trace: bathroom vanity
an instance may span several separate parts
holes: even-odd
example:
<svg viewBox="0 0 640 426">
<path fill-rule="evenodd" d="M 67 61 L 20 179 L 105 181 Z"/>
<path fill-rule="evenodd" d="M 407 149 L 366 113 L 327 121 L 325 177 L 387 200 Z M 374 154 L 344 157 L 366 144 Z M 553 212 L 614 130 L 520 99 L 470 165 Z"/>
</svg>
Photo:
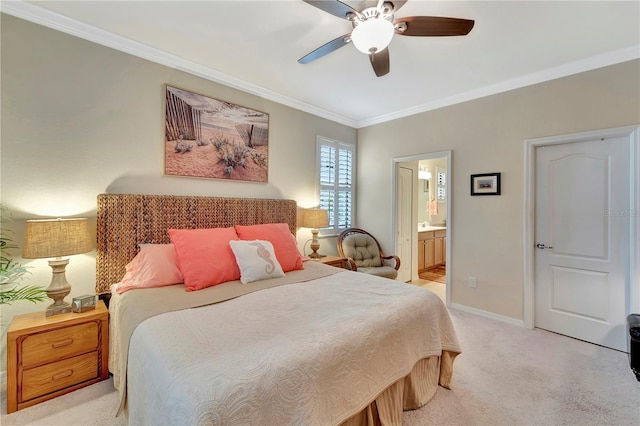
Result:
<svg viewBox="0 0 640 426">
<path fill-rule="evenodd" d="M 418 272 L 423 272 L 446 264 L 446 227 L 436 226 L 419 226 L 418 231 Z"/>
</svg>

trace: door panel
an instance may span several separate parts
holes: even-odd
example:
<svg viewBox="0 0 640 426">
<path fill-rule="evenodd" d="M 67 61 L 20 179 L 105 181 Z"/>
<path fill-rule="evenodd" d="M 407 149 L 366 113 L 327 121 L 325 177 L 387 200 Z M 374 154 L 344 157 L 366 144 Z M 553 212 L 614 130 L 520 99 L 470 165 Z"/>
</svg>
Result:
<svg viewBox="0 0 640 426">
<path fill-rule="evenodd" d="M 549 305 L 553 311 L 576 315 L 588 319 L 607 321 L 610 289 L 607 273 L 552 266 L 552 275 Z M 588 293 L 591 297 L 587 298 L 574 297 L 582 292 Z"/>
<path fill-rule="evenodd" d="M 427 269 L 431 268 L 436 265 L 435 264 L 435 246 L 434 239 L 429 239 L 425 241 L 425 269 Z"/>
<path fill-rule="evenodd" d="M 418 243 L 418 271 L 421 272 L 425 269 L 425 251 L 426 245 L 424 240 L 419 240 Z"/>
<path fill-rule="evenodd" d="M 398 274 L 397 280 L 407 282 L 412 280 L 412 250 L 411 245 L 412 237 L 412 233 L 414 229 L 412 217 L 413 205 L 413 170 L 409 168 L 399 166 L 397 176 L 397 202 L 396 211 L 397 225 L 396 252 L 401 261 L 401 265 Z"/>
<path fill-rule="evenodd" d="M 619 350 L 626 350 L 626 292 L 629 287 L 628 267 L 629 263 L 629 220 L 609 215 L 609 211 L 628 211 L 630 205 L 629 188 L 629 164 L 630 146 L 628 138 L 611 138 L 547 146 L 536 148 L 536 189 L 535 234 L 537 246 L 535 253 L 535 326 Z"/>
<path fill-rule="evenodd" d="M 606 217 L 603 213 L 607 210 L 610 191 L 609 174 L 609 155 L 593 155 L 577 154 L 551 160 L 550 190 L 553 195 L 552 206 L 554 216 L 551 223 L 554 240 L 554 253 L 575 256 L 602 259 L 608 258 L 608 229 Z M 563 208 L 564 201 L 575 200 L 580 202 L 582 208 Z M 561 207 L 553 209 L 553 206 Z"/>
</svg>

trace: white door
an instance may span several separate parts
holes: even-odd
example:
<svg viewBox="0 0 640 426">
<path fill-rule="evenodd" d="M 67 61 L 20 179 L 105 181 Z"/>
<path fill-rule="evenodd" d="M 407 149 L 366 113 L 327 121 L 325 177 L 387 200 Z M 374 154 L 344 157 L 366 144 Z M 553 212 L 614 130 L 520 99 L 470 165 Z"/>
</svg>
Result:
<svg viewBox="0 0 640 426">
<path fill-rule="evenodd" d="M 630 228 L 628 217 L 615 213 L 630 211 L 630 195 L 629 182 L 631 146 L 628 138 L 618 137 L 539 147 L 536 149 L 535 234 L 535 326 L 548 330 L 626 352 L 627 345 L 626 328 L 626 293 L 629 288 Z"/>
<path fill-rule="evenodd" d="M 412 280 L 412 250 L 411 246 L 412 238 L 412 233 L 414 229 L 412 218 L 413 204 L 413 170 L 409 168 L 398 166 L 397 179 L 396 178 L 397 185 L 396 192 L 397 196 L 396 217 L 397 222 L 396 229 L 396 254 L 401 260 L 401 265 L 398 274 L 397 280 L 407 282 Z"/>
</svg>

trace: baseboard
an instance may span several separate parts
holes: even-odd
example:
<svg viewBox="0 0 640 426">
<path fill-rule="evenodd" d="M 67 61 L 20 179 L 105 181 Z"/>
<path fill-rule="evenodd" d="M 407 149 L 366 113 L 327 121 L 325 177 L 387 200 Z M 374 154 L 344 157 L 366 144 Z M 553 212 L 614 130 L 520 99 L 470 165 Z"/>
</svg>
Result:
<svg viewBox="0 0 640 426">
<path fill-rule="evenodd" d="M 453 303 L 449 306 L 451 308 L 465 312 L 492 319 L 520 327 L 525 328 L 524 321 L 505 316 L 482 310 L 470 307 L 463 305 Z"/>
</svg>

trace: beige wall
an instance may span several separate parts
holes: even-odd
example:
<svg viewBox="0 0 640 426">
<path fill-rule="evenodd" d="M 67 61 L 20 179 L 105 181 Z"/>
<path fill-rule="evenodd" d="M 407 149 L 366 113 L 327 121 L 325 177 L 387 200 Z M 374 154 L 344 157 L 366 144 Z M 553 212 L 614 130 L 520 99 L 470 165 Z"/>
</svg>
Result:
<svg viewBox="0 0 640 426">
<path fill-rule="evenodd" d="M 640 61 L 636 60 L 575 75 L 365 128 L 358 131 L 357 224 L 377 235 L 385 248 L 392 247 L 392 159 L 424 153 L 452 150 L 452 167 L 448 174 L 452 186 L 451 227 L 451 242 L 452 258 L 448 259 L 451 287 L 451 302 L 519 320 L 523 319 L 523 193 L 524 141 L 534 138 L 636 124 L 640 123 Z M 469 174 L 502 172 L 502 196 L 470 197 L 469 192 Z M 477 289 L 470 289 L 467 284 L 468 275 L 477 277 Z"/>
<path fill-rule="evenodd" d="M 295 199 L 303 208 L 315 205 L 315 152 L 316 134 L 351 143 L 356 143 L 356 130 L 273 102 L 108 48 L 2 14 L 1 31 L 1 96 L 2 100 L 1 159 L 1 203 L 10 209 L 17 220 L 13 225 L 17 242 L 21 245 L 24 232 L 24 220 L 28 218 L 66 216 L 88 216 L 95 226 L 96 195 L 103 192 L 283 198 Z M 269 113 L 270 117 L 269 184 L 263 184 L 204 179 L 163 177 L 164 118 L 163 109 L 165 83 Z M 95 253 L 71 257 L 66 276 L 73 287 L 71 297 L 94 292 L 95 268 Z M 0 325 L 4 342 L 6 328 L 15 314 L 32 311 L 44 311 L 45 303 L 35 305 L 24 301 L 1 307 Z M 47 286 L 51 279 L 51 270 L 46 260 L 18 260 L 33 269 L 25 283 Z M 301 246 L 311 237 L 309 229 L 299 229 L 298 237 Z M 1 371 L 5 370 L 4 354 L 5 344 L 2 348 Z M 335 244 L 332 240 L 321 240 L 321 246 Z M 333 247 L 320 249 L 329 252 Z"/>
</svg>

